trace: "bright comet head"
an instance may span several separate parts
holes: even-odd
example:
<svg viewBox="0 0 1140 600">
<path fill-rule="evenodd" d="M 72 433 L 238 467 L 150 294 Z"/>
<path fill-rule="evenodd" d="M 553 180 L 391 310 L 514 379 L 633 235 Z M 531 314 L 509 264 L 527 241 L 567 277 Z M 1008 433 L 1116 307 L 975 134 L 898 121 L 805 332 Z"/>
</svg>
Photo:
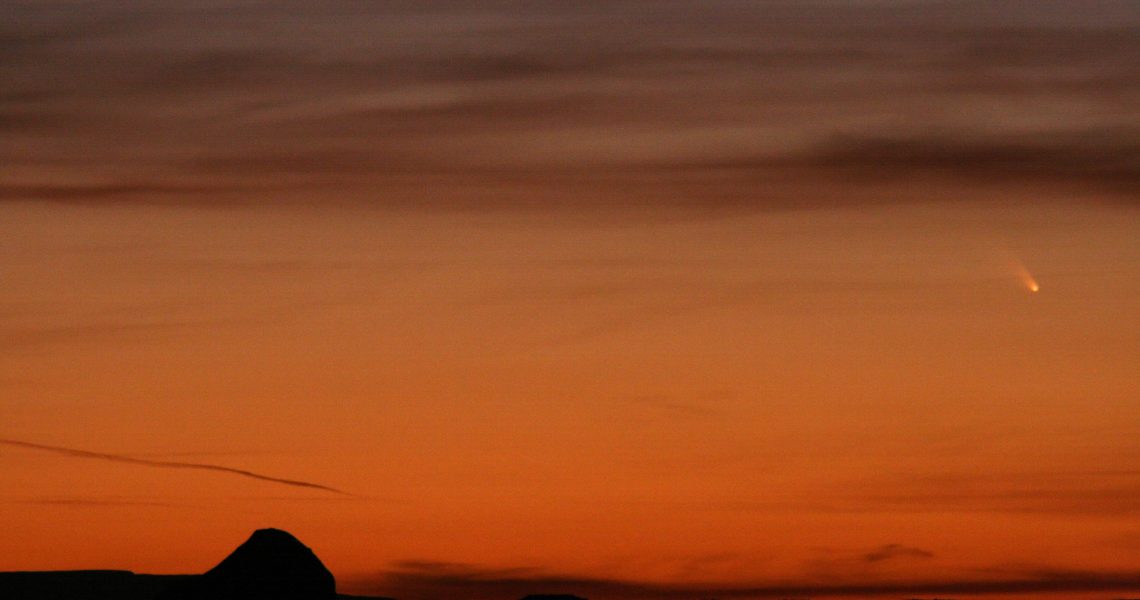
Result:
<svg viewBox="0 0 1140 600">
<path fill-rule="evenodd" d="M 1032 275 L 1024 265 L 1019 261 L 1015 259 L 1012 262 L 1013 267 L 1018 277 L 1029 291 L 1035 293 L 1040 291 L 1040 286 Z"/>
</svg>

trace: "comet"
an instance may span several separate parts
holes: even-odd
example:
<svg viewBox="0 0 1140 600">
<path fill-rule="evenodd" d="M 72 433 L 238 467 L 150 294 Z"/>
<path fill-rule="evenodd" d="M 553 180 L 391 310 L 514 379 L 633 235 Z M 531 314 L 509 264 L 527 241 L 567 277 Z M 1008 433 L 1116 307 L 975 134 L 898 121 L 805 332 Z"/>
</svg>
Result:
<svg viewBox="0 0 1140 600">
<path fill-rule="evenodd" d="M 1015 273 L 1027 290 L 1033 293 L 1036 293 L 1040 291 L 1040 286 L 1036 280 L 1024 264 L 1015 259 L 1011 261 Z"/>
</svg>

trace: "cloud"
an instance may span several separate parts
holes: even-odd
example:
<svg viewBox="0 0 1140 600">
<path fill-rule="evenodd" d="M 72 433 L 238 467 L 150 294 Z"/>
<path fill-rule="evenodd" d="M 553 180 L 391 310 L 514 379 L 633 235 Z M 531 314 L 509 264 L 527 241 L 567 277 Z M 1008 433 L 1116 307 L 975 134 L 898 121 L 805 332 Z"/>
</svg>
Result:
<svg viewBox="0 0 1140 600">
<path fill-rule="evenodd" d="M 171 319 L 147 322 L 137 322 L 128 320 L 112 321 L 96 321 L 78 324 L 39 324 L 28 326 L 0 326 L 0 342 L 3 342 L 0 354 L 22 353 L 39 350 L 45 346 L 60 344 L 99 342 L 110 340 L 117 341 L 133 341 L 153 338 L 156 334 L 173 332 L 191 328 L 229 325 L 249 322 L 248 320 L 232 319 Z"/>
<path fill-rule="evenodd" d="M 686 504 L 685 509 L 726 510 L 767 513 L 789 511 L 810 511 L 824 513 L 876 513 L 885 514 L 930 513 L 989 513 L 1049 515 L 1079 518 L 1123 517 L 1140 514 L 1140 472 L 1125 470 L 1089 470 L 1068 472 L 995 472 L 985 475 L 969 475 L 957 473 L 926 475 L 908 474 L 830 483 L 795 501 L 777 500 L 756 501 L 744 500 Z"/>
<path fill-rule="evenodd" d="M 393 564 L 393 568 L 374 577 L 345 581 L 346 587 L 362 593 L 376 593 L 411 600 L 460 596 L 474 600 L 512 598 L 533 594 L 569 593 L 597 600 L 633 598 L 776 598 L 821 596 L 838 597 L 928 595 L 1028 594 L 1060 592 L 1140 591 L 1140 572 L 1098 572 L 1043 570 L 1029 571 L 1000 579 L 954 579 L 908 582 L 813 582 L 745 585 L 727 584 L 674 584 L 548 574 L 530 568 L 485 569 L 468 565 L 420 561 L 404 561 Z"/>
<path fill-rule="evenodd" d="M 42 498 L 22 499 L 0 500 L 4 503 L 37 505 L 42 506 L 53 506 L 77 508 L 134 507 L 167 507 L 178 506 L 173 503 L 143 500 L 135 500 L 120 498 L 85 498 L 63 497 L 44 497 Z"/>
<path fill-rule="evenodd" d="M 1051 181 L 1092 183 L 1123 191 L 1140 189 L 1140 128 L 1120 130 L 1069 132 L 1061 131 L 1035 135 L 992 137 L 946 134 L 890 137 L 856 136 L 839 136 L 806 152 L 776 159 L 771 164 L 827 171 L 878 179 L 932 174 L 979 182 L 1000 182 L 1014 180 L 1045 182 Z"/>
<path fill-rule="evenodd" d="M 0 439 L 0 445 L 24 448 L 46 452 L 77 458 L 91 459 L 159 468 L 196 470 L 226 473 L 244 477 L 288 486 L 320 490 L 343 495 L 352 495 L 339 489 L 316 483 L 270 476 L 246 470 L 212 464 L 171 461 L 151 460 L 63 447 L 40 444 L 10 439 Z"/>
<path fill-rule="evenodd" d="M 934 554 L 923 549 L 896 544 L 887 544 L 863 555 L 863 561 L 869 563 L 876 563 L 894 559 L 905 558 L 929 559 L 934 557 Z"/>
<path fill-rule="evenodd" d="M 158 198 L 192 198 L 197 199 L 204 195 L 236 191 L 243 188 L 232 186 L 208 185 L 181 185 L 157 183 L 131 183 L 123 182 L 103 184 L 86 183 L 71 185 L 47 184 L 17 184 L 0 182 L 0 201 L 17 200 L 40 200 L 77 203 L 98 201 L 144 199 L 151 202 Z"/>
<path fill-rule="evenodd" d="M 718 390 L 691 397 L 680 397 L 674 394 L 662 393 L 638 395 L 627 399 L 634 405 L 650 409 L 673 418 L 680 418 L 686 420 L 693 418 L 710 418 L 725 417 L 728 413 L 726 404 L 734 397 L 731 392 Z"/>
<path fill-rule="evenodd" d="M 412 3 L 240 4 L 195 1 L 193 11 L 167 3 L 140 11 L 108 4 L 61 12 L 39 3 L 19 3 L 0 30 L 6 89 L 0 96 L 1 149 L 12 181 L 0 180 L 0 199 L 91 201 L 242 201 L 242 194 L 216 198 L 218 186 L 279 184 L 327 189 L 357 188 L 365 202 L 395 202 L 400 186 L 436 185 L 434 194 L 409 194 L 423 205 L 451 205 L 473 185 L 492 190 L 469 201 L 477 207 L 494 200 L 517 207 L 555 205 L 571 187 L 573 208 L 617 209 L 644 204 L 709 208 L 789 208 L 819 196 L 820 177 L 846 185 L 938 175 L 949 185 L 976 182 L 1006 185 L 1065 182 L 1131 198 L 1139 185 L 1135 110 L 1140 84 L 1133 67 L 1140 59 L 1139 14 L 1130 3 L 1103 1 L 1083 12 L 1052 1 L 996 9 L 980 1 L 917 7 L 911 3 L 845 3 L 820 11 L 795 2 L 744 3 L 715 0 L 695 4 L 636 1 L 586 6 L 543 2 L 511 7 L 442 1 L 426 7 Z M 851 194 L 833 194 L 829 202 L 868 202 Z M 523 190 L 508 201 L 501 188 Z"/>
<path fill-rule="evenodd" d="M 1115 128 L 1071 129 L 1061 126 L 1031 133 L 983 132 L 964 127 L 956 131 L 939 131 L 920 128 L 871 128 L 856 132 L 827 132 L 801 146 L 727 153 L 714 157 L 697 155 L 674 160 L 650 161 L 628 165 L 632 173 L 638 173 L 652 185 L 683 190 L 691 203 L 711 207 L 746 209 L 816 208 L 936 200 L 940 198 L 970 199 L 969 190 L 1004 189 L 1033 190 L 1038 193 L 1020 197 L 1063 199 L 1086 198 L 1140 207 L 1140 124 Z M 899 183 L 911 189 L 920 184 L 927 194 L 883 193 Z"/>
<path fill-rule="evenodd" d="M 1035 514 L 1061 514 L 1075 516 L 1140 515 L 1140 473 L 1133 471 L 1091 471 L 1059 473 L 995 473 L 984 476 L 955 474 L 926 477 L 910 477 L 900 480 L 885 479 L 865 482 L 866 490 L 848 488 L 850 494 L 842 505 L 880 511 L 922 511 L 995 512 Z"/>
</svg>

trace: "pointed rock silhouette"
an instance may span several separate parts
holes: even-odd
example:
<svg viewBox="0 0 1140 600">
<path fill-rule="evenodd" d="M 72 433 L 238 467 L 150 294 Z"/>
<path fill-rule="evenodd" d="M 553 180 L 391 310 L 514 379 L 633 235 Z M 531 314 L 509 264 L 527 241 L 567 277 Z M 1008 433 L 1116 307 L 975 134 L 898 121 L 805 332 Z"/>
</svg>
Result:
<svg viewBox="0 0 1140 600">
<path fill-rule="evenodd" d="M 331 600 L 336 598 L 334 577 L 311 550 L 286 531 L 274 529 L 262 529 L 254 532 L 250 538 L 216 566 L 199 577 L 191 585 L 175 591 L 170 597 L 181 600 Z"/>
</svg>

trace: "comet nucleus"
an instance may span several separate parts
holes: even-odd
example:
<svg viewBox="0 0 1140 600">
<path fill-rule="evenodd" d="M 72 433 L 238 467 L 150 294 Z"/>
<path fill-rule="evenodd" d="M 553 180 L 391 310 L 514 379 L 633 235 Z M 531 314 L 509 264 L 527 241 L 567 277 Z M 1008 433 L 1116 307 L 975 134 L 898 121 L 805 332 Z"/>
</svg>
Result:
<svg viewBox="0 0 1140 600">
<path fill-rule="evenodd" d="M 1015 259 L 1011 261 L 1016 274 L 1018 277 L 1029 291 L 1035 293 L 1040 291 L 1040 286 L 1034 277 L 1020 261 Z"/>
</svg>

